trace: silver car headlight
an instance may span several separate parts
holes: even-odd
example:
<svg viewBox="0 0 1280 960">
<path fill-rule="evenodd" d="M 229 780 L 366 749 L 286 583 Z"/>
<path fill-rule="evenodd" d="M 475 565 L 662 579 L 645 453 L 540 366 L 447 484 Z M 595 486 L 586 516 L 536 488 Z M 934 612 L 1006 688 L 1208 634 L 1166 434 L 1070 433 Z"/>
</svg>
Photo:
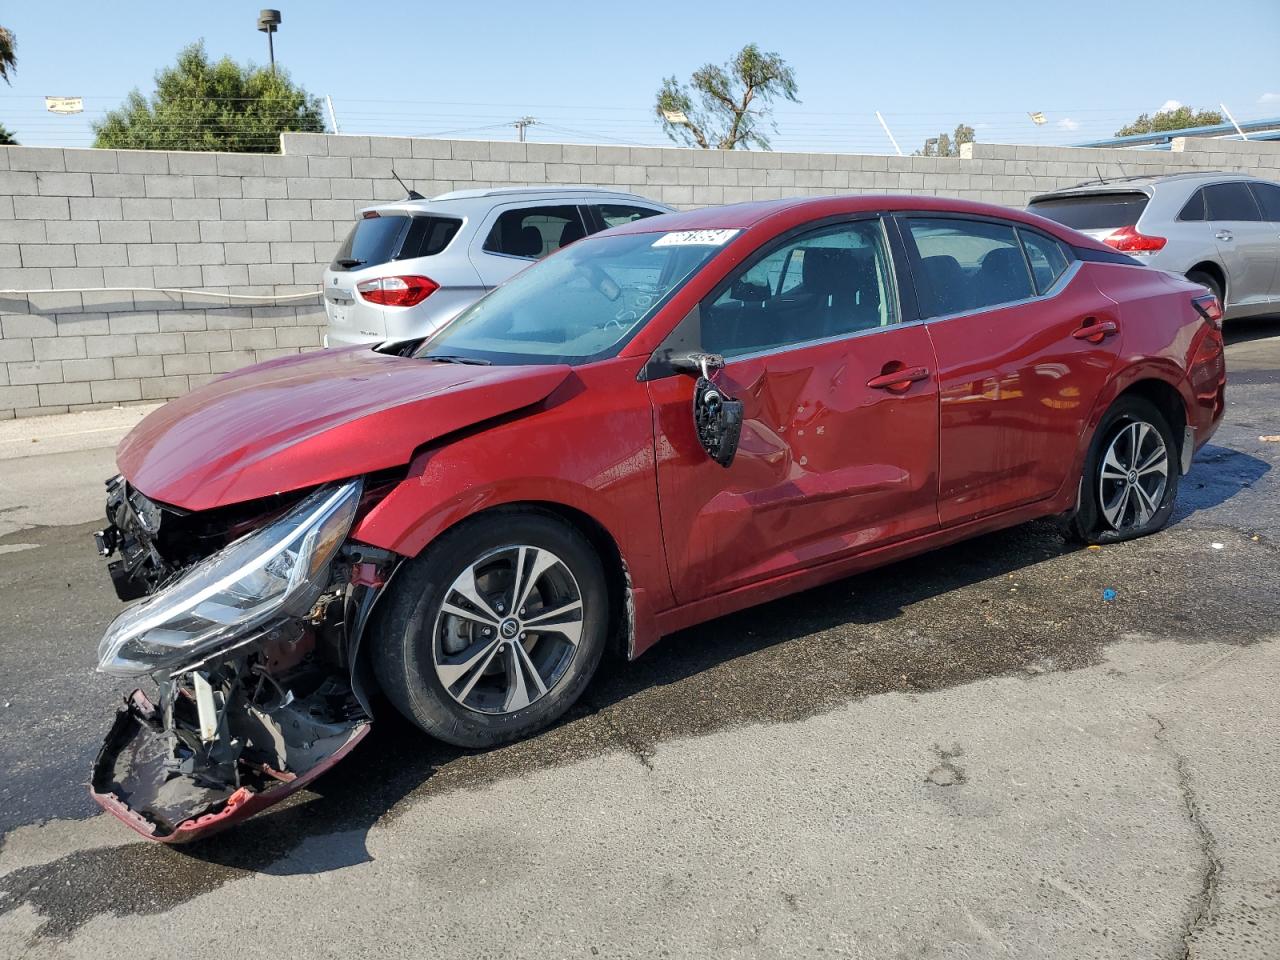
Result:
<svg viewBox="0 0 1280 960">
<path fill-rule="evenodd" d="M 123 612 L 108 628 L 99 646 L 99 671 L 118 676 L 138 676 L 177 666 L 217 651 L 248 632 L 274 621 L 307 614 L 327 584 L 329 563 L 349 531 L 360 501 L 363 481 L 357 480 L 316 490 L 280 518 L 234 542 L 194 566 L 177 581 Z"/>
</svg>

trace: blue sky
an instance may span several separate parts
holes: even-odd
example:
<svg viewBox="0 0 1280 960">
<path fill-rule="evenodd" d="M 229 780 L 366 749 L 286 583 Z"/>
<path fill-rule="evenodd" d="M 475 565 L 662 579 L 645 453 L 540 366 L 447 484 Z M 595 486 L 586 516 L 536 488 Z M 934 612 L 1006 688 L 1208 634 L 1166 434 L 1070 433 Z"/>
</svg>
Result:
<svg viewBox="0 0 1280 960">
<path fill-rule="evenodd" d="M 1239 121 L 1280 115 L 1280 0 L 1138 3 L 1077 1 L 1068 5 L 1020 2 L 829 2 L 737 0 L 731 3 L 658 0 L 628 4 L 488 0 L 466 4 L 276 0 L 285 20 L 277 37 L 277 60 L 312 93 L 332 96 L 342 131 L 402 135 L 446 133 L 481 139 L 514 139 L 509 121 L 527 113 L 542 122 L 529 131 L 530 140 L 666 144 L 650 112 L 662 76 L 686 76 L 705 61 L 723 61 L 747 41 L 783 55 L 795 69 L 802 103 L 779 106 L 774 148 L 886 153 L 893 150 L 874 117 L 880 109 L 906 152 L 962 121 L 975 125 L 980 141 L 1055 144 L 1105 137 L 1142 111 L 1153 112 L 1171 100 L 1206 108 L 1225 102 Z M 11 88 L 0 87 L 0 121 L 28 144 L 89 145 L 89 120 L 116 105 L 134 86 L 149 94 L 154 74 L 186 44 L 203 37 L 210 55 L 265 62 L 266 37 L 254 29 L 261 0 L 175 3 L 65 0 L 56 4 L 25 2 L 0 11 L 0 22 L 17 34 L 19 63 Z M 86 113 L 66 118 L 44 112 L 44 95 L 84 96 Z M 1206 8 L 1228 26 L 1222 31 L 1208 28 Z M 1050 122 L 1037 129 L 1026 116 L 1042 110 Z"/>
</svg>

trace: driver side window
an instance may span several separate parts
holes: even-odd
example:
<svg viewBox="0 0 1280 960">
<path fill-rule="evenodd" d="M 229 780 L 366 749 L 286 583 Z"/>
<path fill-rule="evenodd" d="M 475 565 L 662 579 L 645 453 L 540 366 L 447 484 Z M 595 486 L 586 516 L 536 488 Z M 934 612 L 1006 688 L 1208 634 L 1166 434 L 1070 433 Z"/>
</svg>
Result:
<svg viewBox="0 0 1280 960">
<path fill-rule="evenodd" d="M 894 324 L 898 319 L 891 275 L 891 266 L 880 220 L 870 219 L 823 228 L 783 243 L 732 276 L 722 293 L 702 313 L 702 348 L 728 358 L 782 349 Z"/>
</svg>

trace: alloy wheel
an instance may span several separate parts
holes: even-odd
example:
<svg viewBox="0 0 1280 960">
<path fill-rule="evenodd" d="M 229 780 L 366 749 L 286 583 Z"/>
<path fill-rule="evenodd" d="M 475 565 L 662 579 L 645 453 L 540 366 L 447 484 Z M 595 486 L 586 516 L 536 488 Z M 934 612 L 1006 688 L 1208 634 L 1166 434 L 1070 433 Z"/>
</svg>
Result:
<svg viewBox="0 0 1280 960">
<path fill-rule="evenodd" d="M 489 552 L 465 568 L 451 584 L 435 620 L 432 645 L 435 670 L 441 684 L 453 699 L 468 709 L 487 714 L 513 714 L 548 694 L 565 674 L 573 660 L 582 636 L 584 607 L 578 583 L 569 567 L 551 551 L 530 545 L 513 545 Z"/>
<path fill-rule="evenodd" d="M 1124 425 L 1113 438 L 1101 463 L 1099 482 L 1099 501 L 1104 519 L 1113 530 L 1120 531 L 1144 526 L 1150 521 L 1162 503 L 1167 485 L 1170 461 L 1166 444 L 1159 430 L 1145 421 L 1133 421 Z"/>
</svg>

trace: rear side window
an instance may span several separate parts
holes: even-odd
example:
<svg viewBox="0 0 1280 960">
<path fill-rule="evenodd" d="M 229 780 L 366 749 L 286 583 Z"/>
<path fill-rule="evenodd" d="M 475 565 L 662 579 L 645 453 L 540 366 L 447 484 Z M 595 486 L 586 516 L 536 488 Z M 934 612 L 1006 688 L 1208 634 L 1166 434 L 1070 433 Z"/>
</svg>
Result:
<svg viewBox="0 0 1280 960">
<path fill-rule="evenodd" d="M 660 211 L 638 206 L 622 204 L 598 204 L 596 208 L 604 224 L 606 229 L 657 215 Z"/>
<path fill-rule="evenodd" d="M 920 258 L 916 285 L 921 308 L 926 316 L 939 316 L 988 308 L 1033 297 L 1034 290 L 1021 245 L 1012 226 L 988 222 L 946 218 L 909 218 L 906 223 Z"/>
<path fill-rule="evenodd" d="M 336 253 L 332 266 L 333 270 L 349 270 L 386 263 L 392 259 L 399 248 L 401 238 L 409 225 L 410 216 L 405 215 L 367 217 L 357 221 Z"/>
<path fill-rule="evenodd" d="M 1204 189 L 1198 189 L 1187 202 L 1178 215 L 1177 220 L 1185 222 L 1198 222 L 1206 220 L 1206 211 Z"/>
<path fill-rule="evenodd" d="M 1050 288 L 1066 270 L 1069 262 L 1068 256 L 1060 243 L 1041 234 L 1019 229 L 1019 233 L 1030 265 L 1037 292 L 1043 294 Z"/>
<path fill-rule="evenodd" d="M 1265 183 L 1252 183 L 1251 187 L 1261 209 L 1263 217 L 1266 221 L 1280 222 L 1280 185 Z"/>
<path fill-rule="evenodd" d="M 1032 201 L 1028 208 L 1032 212 L 1077 230 L 1111 230 L 1136 224 L 1144 211 L 1149 199 L 1145 193 L 1131 191 L 1123 192 L 1087 194 L 1046 198 Z"/>
<path fill-rule="evenodd" d="M 519 208 L 506 211 L 499 216 L 484 243 L 483 249 L 488 252 L 530 259 L 541 258 L 585 236 L 586 232 L 578 207 L 574 205 Z"/>
<path fill-rule="evenodd" d="M 413 216 L 395 259 L 400 260 L 437 255 L 445 250 L 460 228 L 462 221 L 453 217 Z"/>
<path fill-rule="evenodd" d="M 1215 221 L 1259 221 L 1262 217 L 1247 183 L 1240 181 L 1208 185 L 1204 189 L 1208 219 Z"/>
</svg>

